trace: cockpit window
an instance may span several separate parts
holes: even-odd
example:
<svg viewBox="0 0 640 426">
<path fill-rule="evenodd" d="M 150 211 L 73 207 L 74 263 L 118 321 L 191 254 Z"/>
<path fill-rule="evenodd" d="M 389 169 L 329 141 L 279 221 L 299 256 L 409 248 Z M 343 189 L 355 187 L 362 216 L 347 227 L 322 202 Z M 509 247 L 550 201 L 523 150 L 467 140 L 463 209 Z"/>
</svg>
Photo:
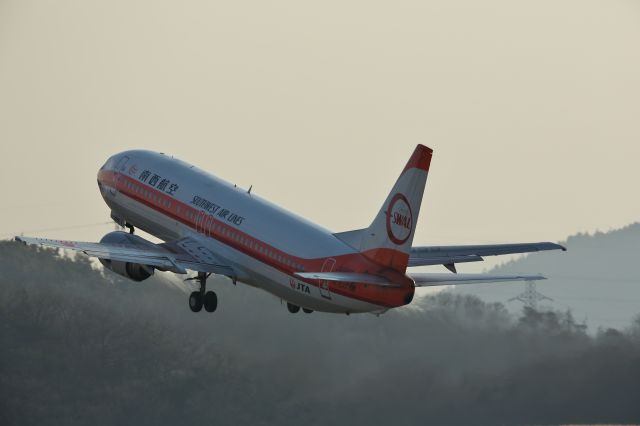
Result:
<svg viewBox="0 0 640 426">
<path fill-rule="evenodd" d="M 129 161 L 129 157 L 127 156 L 123 156 L 118 162 L 116 168 L 117 171 L 125 171 L 126 166 L 128 161 Z"/>
<path fill-rule="evenodd" d="M 118 158 L 117 156 L 111 156 L 107 161 L 101 168 L 100 170 L 104 170 L 125 171 L 127 163 L 129 160 L 129 156 L 123 156 Z"/>
<path fill-rule="evenodd" d="M 114 157 L 110 157 L 100 169 L 101 170 L 108 170 L 113 169 L 113 167 L 115 163 L 115 159 Z"/>
</svg>

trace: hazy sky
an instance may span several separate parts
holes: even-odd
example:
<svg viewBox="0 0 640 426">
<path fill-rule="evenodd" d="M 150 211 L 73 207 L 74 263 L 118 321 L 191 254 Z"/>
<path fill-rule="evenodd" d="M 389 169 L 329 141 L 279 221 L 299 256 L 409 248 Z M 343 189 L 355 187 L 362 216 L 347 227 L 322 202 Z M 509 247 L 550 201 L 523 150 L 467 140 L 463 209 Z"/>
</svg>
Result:
<svg viewBox="0 0 640 426">
<path fill-rule="evenodd" d="M 0 0 L 0 175 L 3 191 L 1 236 L 22 231 L 44 236 L 97 240 L 110 226 L 42 232 L 36 230 L 109 221 L 109 212 L 96 189 L 96 172 L 110 154 L 130 148 L 146 148 L 173 154 L 253 191 L 336 232 L 369 225 L 417 142 L 435 150 L 414 244 L 479 243 L 562 239 L 575 232 L 612 229 L 640 219 L 640 2 L 636 1 L 376 1 L 258 1 L 254 2 L 174 1 L 50 1 Z"/>
</svg>

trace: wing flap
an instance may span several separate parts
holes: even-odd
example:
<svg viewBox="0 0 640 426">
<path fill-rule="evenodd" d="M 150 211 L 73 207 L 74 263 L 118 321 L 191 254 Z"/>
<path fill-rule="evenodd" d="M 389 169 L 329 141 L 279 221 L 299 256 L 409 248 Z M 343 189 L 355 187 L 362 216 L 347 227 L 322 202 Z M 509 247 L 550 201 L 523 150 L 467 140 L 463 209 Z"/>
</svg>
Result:
<svg viewBox="0 0 640 426">
<path fill-rule="evenodd" d="M 121 254 L 111 253 L 107 255 L 100 253 L 88 251 L 81 251 L 89 257 L 94 257 L 108 260 L 135 263 L 156 267 L 160 269 L 173 270 L 176 268 L 175 264 L 165 258 L 161 257 L 139 256 L 128 254 L 127 255 Z"/>
</svg>

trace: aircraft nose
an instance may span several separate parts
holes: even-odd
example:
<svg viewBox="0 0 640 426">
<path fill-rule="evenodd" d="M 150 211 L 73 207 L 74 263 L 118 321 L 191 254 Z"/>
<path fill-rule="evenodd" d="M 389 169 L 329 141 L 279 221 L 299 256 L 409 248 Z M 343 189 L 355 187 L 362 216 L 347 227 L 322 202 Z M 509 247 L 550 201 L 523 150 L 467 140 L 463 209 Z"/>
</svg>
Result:
<svg viewBox="0 0 640 426">
<path fill-rule="evenodd" d="M 115 163 L 115 156 L 110 156 L 99 170 L 98 173 L 104 170 L 114 169 L 113 168 L 113 167 Z"/>
</svg>

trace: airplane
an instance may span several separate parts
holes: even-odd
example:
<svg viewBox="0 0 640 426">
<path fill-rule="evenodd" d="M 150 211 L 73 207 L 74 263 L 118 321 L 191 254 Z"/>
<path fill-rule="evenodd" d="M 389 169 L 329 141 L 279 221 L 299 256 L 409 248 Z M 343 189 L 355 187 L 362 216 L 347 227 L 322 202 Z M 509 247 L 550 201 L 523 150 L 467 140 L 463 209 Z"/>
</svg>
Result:
<svg viewBox="0 0 640 426">
<path fill-rule="evenodd" d="M 413 241 L 433 151 L 424 145 L 417 145 L 392 189 L 368 228 L 333 233 L 252 193 L 252 188 L 242 189 L 196 167 L 166 154 L 142 150 L 131 150 L 112 155 L 99 170 L 97 177 L 98 188 L 116 223 L 129 231 L 110 231 L 98 243 L 57 240 L 18 236 L 14 239 L 27 244 L 77 251 L 98 259 L 105 268 L 134 281 L 147 280 L 156 270 L 184 274 L 193 271 L 199 288 L 188 296 L 189 306 L 192 312 L 214 312 L 219 304 L 216 292 L 207 289 L 207 280 L 213 273 L 264 290 L 285 301 L 290 312 L 364 313 L 378 314 L 412 303 L 416 287 L 546 279 L 539 275 L 498 275 L 457 273 L 456 264 L 480 261 L 486 256 L 554 250 L 567 250 L 563 246 L 549 242 L 510 244 L 413 247 Z M 409 268 L 427 265 L 442 265 L 448 269 L 447 273 L 410 272 Z M 165 242 L 156 244 L 135 234 L 137 228 Z"/>
</svg>

